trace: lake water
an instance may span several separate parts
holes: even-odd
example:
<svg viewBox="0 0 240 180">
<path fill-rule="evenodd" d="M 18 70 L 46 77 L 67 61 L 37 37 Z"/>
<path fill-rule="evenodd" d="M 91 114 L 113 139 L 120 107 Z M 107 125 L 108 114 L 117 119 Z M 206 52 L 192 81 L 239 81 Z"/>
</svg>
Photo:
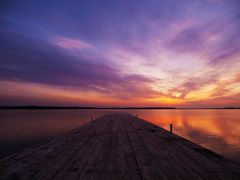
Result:
<svg viewBox="0 0 240 180">
<path fill-rule="evenodd" d="M 138 114 L 139 117 L 166 129 L 169 129 L 169 124 L 173 124 L 173 131 L 177 134 L 216 152 L 234 160 L 240 162 L 240 110 L 0 110 L 0 157 L 2 157 L 20 151 L 29 146 L 47 141 L 81 125 L 89 121 L 91 116 L 97 117 L 110 112 L 127 112 L 133 114 Z"/>
</svg>

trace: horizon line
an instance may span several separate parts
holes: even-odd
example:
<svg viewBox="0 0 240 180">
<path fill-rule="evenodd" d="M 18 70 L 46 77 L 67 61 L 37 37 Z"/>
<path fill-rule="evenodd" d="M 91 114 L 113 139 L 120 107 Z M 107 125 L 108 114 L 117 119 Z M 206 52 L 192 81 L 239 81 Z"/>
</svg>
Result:
<svg viewBox="0 0 240 180">
<path fill-rule="evenodd" d="M 118 107 L 114 106 L 110 107 L 104 107 L 86 106 L 51 106 L 45 105 L 47 106 L 37 105 L 18 105 L 10 106 L 12 105 L 6 106 L 1 106 L 0 104 L 0 109 L 240 109 L 240 107 L 177 107 L 159 106 L 143 106 L 139 107 L 133 106 L 122 106 Z"/>
</svg>

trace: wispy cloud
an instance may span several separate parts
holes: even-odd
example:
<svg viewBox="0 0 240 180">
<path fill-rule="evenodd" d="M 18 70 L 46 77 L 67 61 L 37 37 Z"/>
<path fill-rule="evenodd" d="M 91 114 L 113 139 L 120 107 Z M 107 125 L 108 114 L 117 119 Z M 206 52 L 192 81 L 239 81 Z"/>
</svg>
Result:
<svg viewBox="0 0 240 180">
<path fill-rule="evenodd" d="M 11 87 L 16 83 L 34 84 L 38 84 L 40 88 L 45 89 L 45 86 L 57 92 L 61 89 L 71 92 L 71 97 L 76 97 L 85 102 L 93 100 L 97 102 L 98 98 L 107 103 L 134 103 L 138 105 L 161 105 L 168 104 L 186 106 L 200 106 L 240 104 L 240 100 L 236 97 L 240 93 L 239 84 L 235 79 L 240 68 L 239 39 L 240 35 L 239 26 L 239 1 L 233 0 L 210 1 L 206 0 L 190 2 L 169 0 L 155 1 L 151 0 L 147 1 L 131 2 L 123 0 L 118 2 L 107 2 L 97 3 L 77 1 L 73 3 L 61 3 L 51 2 L 48 8 L 45 3 L 29 2 L 26 11 L 26 4 L 14 2 L 10 5 L 6 5 L 0 16 L 0 22 L 4 25 L 0 30 L 0 82 L 12 82 Z M 79 98 L 87 96 L 85 92 L 94 93 L 94 98 Z M 3 84 L 0 91 L 5 91 L 4 98 L 8 97 L 6 88 Z M 33 88 L 37 97 L 37 88 Z"/>
<path fill-rule="evenodd" d="M 60 47 L 67 49 L 77 49 L 79 50 L 91 48 L 93 47 L 89 44 L 81 40 L 70 38 L 57 36 L 55 37 L 54 37 L 52 41 L 53 41 L 53 43 Z"/>
</svg>

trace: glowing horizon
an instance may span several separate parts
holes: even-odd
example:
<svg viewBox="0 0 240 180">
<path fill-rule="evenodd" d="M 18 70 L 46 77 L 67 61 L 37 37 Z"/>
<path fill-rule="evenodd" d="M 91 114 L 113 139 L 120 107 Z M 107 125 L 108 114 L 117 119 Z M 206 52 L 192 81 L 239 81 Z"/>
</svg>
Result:
<svg viewBox="0 0 240 180">
<path fill-rule="evenodd" d="M 166 0 L 157 1 L 153 0 L 147 1 L 94 1 L 89 1 L 33 1 L 25 1 L 21 3 L 17 1 L 2 1 L 0 17 L 0 105 L 45 105 L 110 106 L 162 106 L 185 107 L 213 107 L 240 106 L 240 29 L 239 0 L 186 0 L 182 1 Z"/>
</svg>

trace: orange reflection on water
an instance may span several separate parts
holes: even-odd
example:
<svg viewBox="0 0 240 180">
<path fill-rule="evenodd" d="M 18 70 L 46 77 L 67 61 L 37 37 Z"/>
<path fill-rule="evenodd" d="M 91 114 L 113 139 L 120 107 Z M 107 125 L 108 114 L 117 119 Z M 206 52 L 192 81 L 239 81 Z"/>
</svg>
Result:
<svg viewBox="0 0 240 180">
<path fill-rule="evenodd" d="M 153 110 L 149 111 L 142 111 L 139 113 L 143 119 L 145 119 L 151 122 L 168 130 L 170 124 L 173 124 L 173 131 L 177 134 L 191 140 L 217 152 L 225 155 L 229 157 L 229 153 L 231 153 L 230 157 L 234 157 L 240 160 L 240 125 L 239 110 Z M 234 154 L 232 151 L 234 147 Z"/>
</svg>

